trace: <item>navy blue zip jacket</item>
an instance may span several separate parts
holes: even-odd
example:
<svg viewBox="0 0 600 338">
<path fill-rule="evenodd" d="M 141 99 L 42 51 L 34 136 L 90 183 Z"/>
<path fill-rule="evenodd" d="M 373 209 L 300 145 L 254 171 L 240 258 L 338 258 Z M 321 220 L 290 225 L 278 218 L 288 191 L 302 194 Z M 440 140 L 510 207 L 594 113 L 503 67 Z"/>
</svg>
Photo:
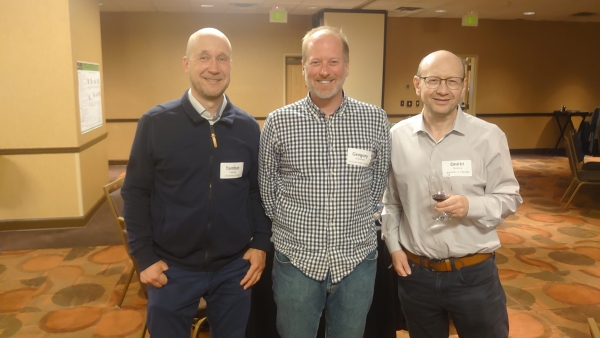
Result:
<svg viewBox="0 0 600 338">
<path fill-rule="evenodd" d="M 182 98 L 155 107 L 143 115 L 139 121 L 128 164 L 125 181 L 121 191 L 124 201 L 124 216 L 127 228 L 131 253 L 136 258 L 141 271 L 160 260 L 188 270 L 205 271 L 214 271 L 243 255 L 249 247 L 268 251 L 270 247 L 271 223 L 263 209 L 258 188 L 258 152 L 260 133 L 259 125 L 253 117 L 233 105 L 229 99 L 220 119 L 213 126 L 192 107 L 186 91 Z"/>
</svg>

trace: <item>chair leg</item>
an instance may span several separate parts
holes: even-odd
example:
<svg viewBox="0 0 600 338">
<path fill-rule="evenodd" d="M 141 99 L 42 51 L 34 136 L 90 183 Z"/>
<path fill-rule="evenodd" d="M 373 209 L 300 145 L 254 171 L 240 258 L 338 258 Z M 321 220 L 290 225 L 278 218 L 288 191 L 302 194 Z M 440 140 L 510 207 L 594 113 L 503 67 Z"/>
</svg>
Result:
<svg viewBox="0 0 600 338">
<path fill-rule="evenodd" d="M 129 286 L 132 280 L 133 276 L 135 272 L 135 268 L 132 266 L 130 271 L 126 282 L 125 283 L 124 288 L 117 303 L 116 308 L 120 308 L 124 299 Z"/>
<path fill-rule="evenodd" d="M 559 202 L 562 202 L 568 194 L 569 193 L 572 191 L 575 186 L 577 182 L 577 180 L 578 179 L 574 178 L 569 186 L 563 195 Z"/>
<path fill-rule="evenodd" d="M 147 322 L 145 322 L 144 325 L 142 332 L 141 338 L 144 338 L 146 336 L 147 326 Z"/>
<path fill-rule="evenodd" d="M 193 330 L 192 333 L 191 338 L 198 338 L 198 337 L 200 330 L 203 326 L 207 319 L 206 317 L 202 318 L 199 318 L 195 323 L 193 326 Z"/>
<path fill-rule="evenodd" d="M 577 185 L 577 187 L 571 196 L 564 208 L 565 209 L 567 209 L 573 199 L 581 187 L 582 186 L 585 184 L 582 182 Z"/>
</svg>

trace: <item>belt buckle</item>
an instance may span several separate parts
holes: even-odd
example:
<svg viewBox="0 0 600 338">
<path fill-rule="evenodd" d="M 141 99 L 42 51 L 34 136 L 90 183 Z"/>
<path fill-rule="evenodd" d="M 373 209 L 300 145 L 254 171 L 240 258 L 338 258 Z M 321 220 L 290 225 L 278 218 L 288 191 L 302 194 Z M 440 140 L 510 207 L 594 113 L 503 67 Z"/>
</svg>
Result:
<svg viewBox="0 0 600 338">
<path fill-rule="evenodd" d="M 444 261 L 444 259 L 435 259 L 429 258 L 428 261 L 428 266 L 427 266 L 430 271 L 435 272 L 439 272 L 433 268 L 433 264 L 438 263 L 440 263 Z"/>
</svg>

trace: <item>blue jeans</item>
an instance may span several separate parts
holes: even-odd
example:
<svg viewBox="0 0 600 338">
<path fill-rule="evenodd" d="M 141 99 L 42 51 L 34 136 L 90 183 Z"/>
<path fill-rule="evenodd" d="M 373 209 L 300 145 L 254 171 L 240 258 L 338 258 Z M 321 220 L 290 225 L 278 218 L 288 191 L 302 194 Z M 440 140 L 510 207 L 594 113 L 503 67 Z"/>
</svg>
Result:
<svg viewBox="0 0 600 338">
<path fill-rule="evenodd" d="M 189 338 L 193 319 L 197 312 L 200 299 L 203 296 L 207 303 L 207 317 L 210 324 L 211 338 L 244 338 L 250 309 L 251 290 L 244 290 L 240 283 L 249 268 L 249 263 L 240 257 L 214 272 L 189 271 L 171 265 L 165 273 L 168 279 L 168 283 L 160 289 L 148 285 L 148 303 L 147 308 L 148 328 L 152 338 Z"/>
<path fill-rule="evenodd" d="M 291 264 L 289 258 L 276 250 L 272 274 L 274 298 L 277 306 L 277 329 L 282 338 L 314 338 L 317 334 L 320 319 L 323 309 L 325 309 L 326 329 L 326 337 L 339 338 L 362 338 L 365 329 L 366 317 L 372 301 L 377 265 L 377 250 L 374 250 L 347 276 L 338 283 L 333 284 L 329 273 L 324 281 L 317 281 L 306 276 L 301 271 Z"/>
<path fill-rule="evenodd" d="M 506 297 L 498 276 L 498 271 L 493 256 L 481 263 L 449 272 L 436 272 L 408 260 L 413 274 L 406 277 L 398 277 L 398 291 L 401 304 L 411 338 L 447 338 L 449 334 L 449 317 L 451 317 L 460 338 L 508 338 L 508 319 L 506 305 Z"/>
</svg>

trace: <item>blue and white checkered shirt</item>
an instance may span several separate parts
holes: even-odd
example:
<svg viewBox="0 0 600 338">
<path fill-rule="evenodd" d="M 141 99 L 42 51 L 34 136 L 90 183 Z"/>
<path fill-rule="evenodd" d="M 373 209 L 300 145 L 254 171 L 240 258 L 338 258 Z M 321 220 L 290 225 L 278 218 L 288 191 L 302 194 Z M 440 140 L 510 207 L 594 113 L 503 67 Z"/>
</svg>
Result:
<svg viewBox="0 0 600 338">
<path fill-rule="evenodd" d="M 373 215 L 386 187 L 390 157 L 389 123 L 385 111 L 378 107 L 355 100 L 346 96 L 338 109 L 328 118 L 308 97 L 272 112 L 266 119 L 261 137 L 259 157 L 259 184 L 266 213 L 273 221 L 273 240 L 276 249 L 287 256 L 293 265 L 314 280 L 324 280 L 330 271 L 332 283 L 337 283 L 345 277 L 377 247 L 376 233 Z"/>
</svg>

